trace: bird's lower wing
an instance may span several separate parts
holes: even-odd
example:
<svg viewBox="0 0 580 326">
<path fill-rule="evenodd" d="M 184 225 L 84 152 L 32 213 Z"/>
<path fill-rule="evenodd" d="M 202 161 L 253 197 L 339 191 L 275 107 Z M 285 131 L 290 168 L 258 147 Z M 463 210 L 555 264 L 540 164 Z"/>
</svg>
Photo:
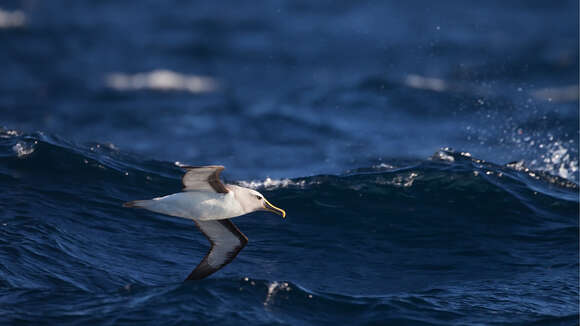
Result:
<svg viewBox="0 0 580 326">
<path fill-rule="evenodd" d="M 222 220 L 200 221 L 194 221 L 198 227 L 211 243 L 211 248 L 204 258 L 199 264 L 191 273 L 186 280 L 198 280 L 204 278 L 220 269 L 232 261 L 242 249 L 248 241 L 247 237 L 227 218 Z"/>
</svg>

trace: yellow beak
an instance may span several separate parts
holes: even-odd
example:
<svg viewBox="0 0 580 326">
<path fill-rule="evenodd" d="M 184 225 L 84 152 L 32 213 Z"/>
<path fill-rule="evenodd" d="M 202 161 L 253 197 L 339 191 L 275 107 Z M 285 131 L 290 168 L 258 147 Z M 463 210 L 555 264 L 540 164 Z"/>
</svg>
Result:
<svg viewBox="0 0 580 326">
<path fill-rule="evenodd" d="M 265 210 L 271 211 L 272 212 L 278 214 L 284 218 L 286 217 L 286 213 L 284 210 L 273 205 L 264 198 L 264 203 L 263 205 Z"/>
</svg>

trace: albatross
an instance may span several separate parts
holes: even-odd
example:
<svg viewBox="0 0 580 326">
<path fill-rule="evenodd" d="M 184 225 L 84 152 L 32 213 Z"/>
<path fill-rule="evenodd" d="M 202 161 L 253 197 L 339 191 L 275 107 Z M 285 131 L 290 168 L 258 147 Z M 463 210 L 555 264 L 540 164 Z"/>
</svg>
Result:
<svg viewBox="0 0 580 326">
<path fill-rule="evenodd" d="M 187 171 L 182 178 L 184 187 L 183 192 L 173 194 L 148 200 L 138 200 L 124 203 L 123 207 L 130 207 L 141 208 L 167 215 L 193 220 L 199 229 L 210 242 L 211 248 L 204 258 L 189 275 L 186 280 L 197 280 L 202 279 L 219 270 L 232 261 L 247 243 L 249 239 L 232 223 L 231 218 L 262 210 L 269 211 L 280 215 L 285 218 L 286 212 L 270 203 L 264 196 L 255 190 L 235 185 L 221 183 L 220 174 L 225 168 L 221 166 L 179 166 Z"/>
</svg>

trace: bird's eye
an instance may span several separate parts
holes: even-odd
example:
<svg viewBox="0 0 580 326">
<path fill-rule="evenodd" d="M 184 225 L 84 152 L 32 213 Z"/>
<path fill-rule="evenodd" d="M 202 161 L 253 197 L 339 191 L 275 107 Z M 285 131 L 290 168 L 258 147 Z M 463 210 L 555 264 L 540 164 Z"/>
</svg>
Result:
<svg viewBox="0 0 580 326">
<path fill-rule="evenodd" d="M 259 200 L 262 200 L 262 197 L 258 195 L 255 197 Z"/>
</svg>

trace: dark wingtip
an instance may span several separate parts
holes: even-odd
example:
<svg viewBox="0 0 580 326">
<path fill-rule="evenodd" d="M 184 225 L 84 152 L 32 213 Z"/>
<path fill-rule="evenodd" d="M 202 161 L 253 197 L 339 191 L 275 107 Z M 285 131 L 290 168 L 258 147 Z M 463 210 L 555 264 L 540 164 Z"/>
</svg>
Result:
<svg viewBox="0 0 580 326">
<path fill-rule="evenodd" d="M 218 269 L 211 268 L 210 266 L 206 264 L 204 265 L 200 264 L 200 266 L 190 273 L 190 275 L 183 281 L 192 281 L 199 280 L 203 279 L 217 271 Z"/>
</svg>

